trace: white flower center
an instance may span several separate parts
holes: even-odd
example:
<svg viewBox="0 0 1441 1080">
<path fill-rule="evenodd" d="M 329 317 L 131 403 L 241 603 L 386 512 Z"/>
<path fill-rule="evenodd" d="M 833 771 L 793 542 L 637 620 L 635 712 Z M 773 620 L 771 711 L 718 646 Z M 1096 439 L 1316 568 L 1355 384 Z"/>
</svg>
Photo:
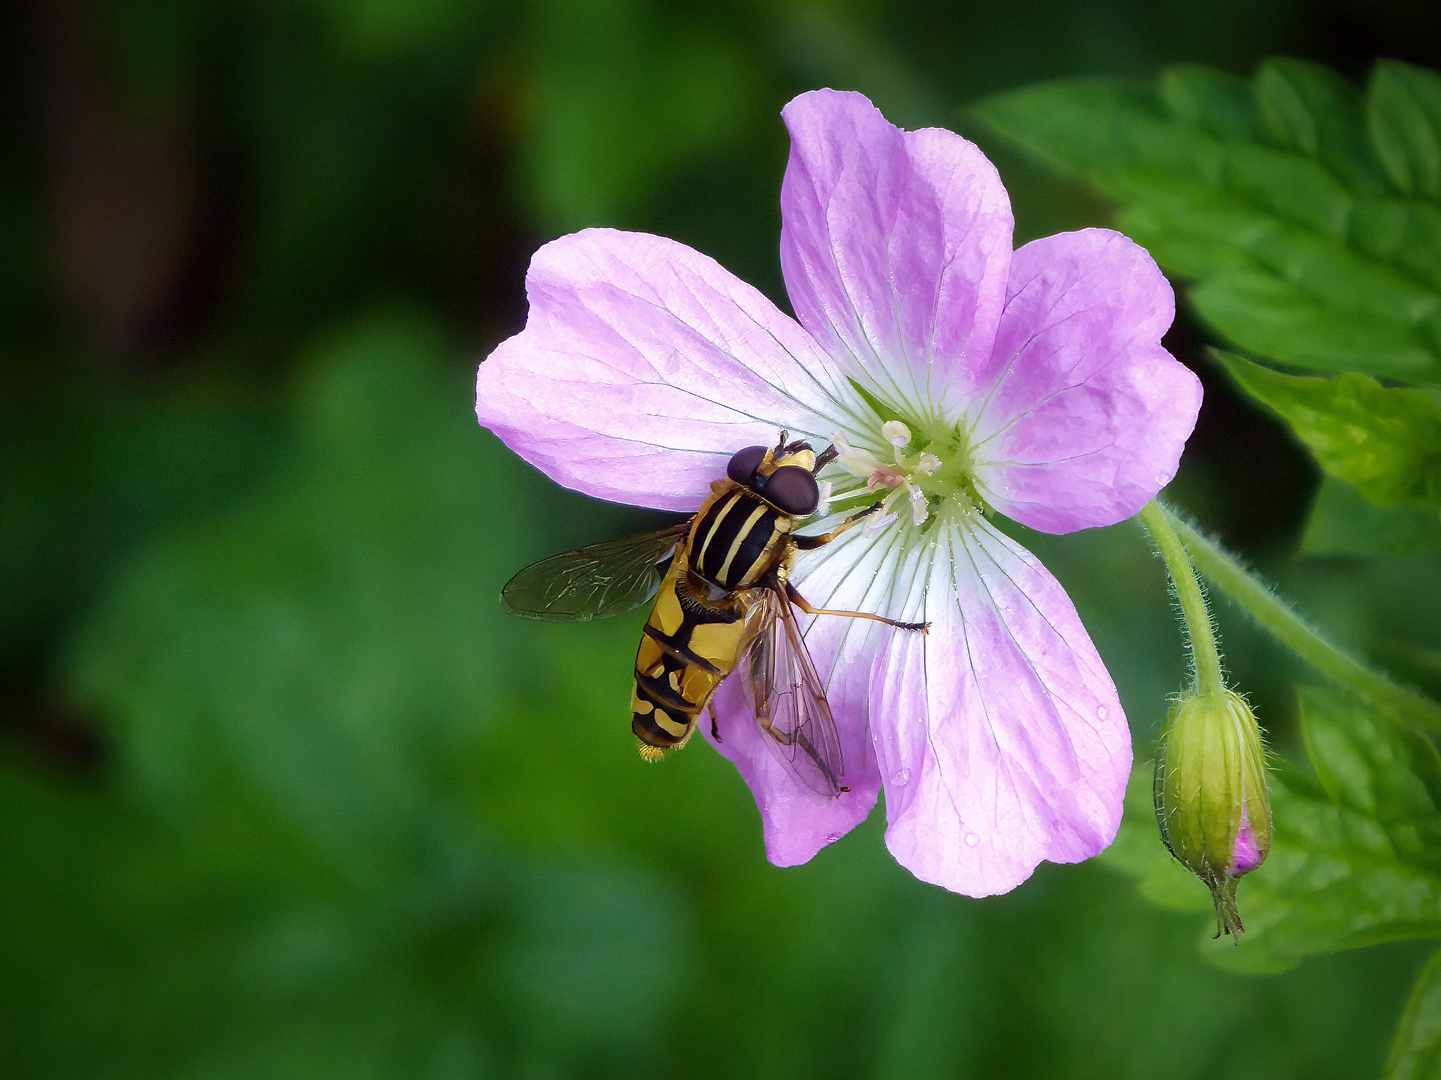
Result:
<svg viewBox="0 0 1441 1080">
<path fill-rule="evenodd" d="M 838 453 L 834 463 L 841 472 L 823 486 L 823 504 L 827 510 L 848 500 L 860 500 L 884 491 L 879 510 L 866 521 L 865 535 L 874 536 L 902 519 L 902 509 L 906 510 L 903 527 L 922 529 L 935 514 L 948 512 L 968 515 L 977 511 L 980 505 L 972 477 L 972 465 L 964 436 L 959 430 L 931 433 L 924 426 L 891 419 L 869 432 L 832 433 L 830 438 Z M 853 445 L 852 439 L 890 450 L 889 462 L 863 445 Z"/>
</svg>

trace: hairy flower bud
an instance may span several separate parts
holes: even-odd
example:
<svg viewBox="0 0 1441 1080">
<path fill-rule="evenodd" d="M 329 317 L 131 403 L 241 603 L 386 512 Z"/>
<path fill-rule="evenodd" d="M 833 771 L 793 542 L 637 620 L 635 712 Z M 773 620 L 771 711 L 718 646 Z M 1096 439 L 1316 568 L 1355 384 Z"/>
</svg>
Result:
<svg viewBox="0 0 1441 1080">
<path fill-rule="evenodd" d="M 1257 721 L 1244 699 L 1237 692 L 1191 690 L 1176 702 L 1170 713 L 1158 752 L 1154 789 L 1156 814 L 1162 838 L 1173 855 L 1210 888 L 1216 907 L 1219 933 L 1238 934 L 1243 929 L 1235 903 L 1237 879 L 1261 864 L 1270 849 L 1271 819 L 1266 784 L 1265 750 Z"/>
</svg>

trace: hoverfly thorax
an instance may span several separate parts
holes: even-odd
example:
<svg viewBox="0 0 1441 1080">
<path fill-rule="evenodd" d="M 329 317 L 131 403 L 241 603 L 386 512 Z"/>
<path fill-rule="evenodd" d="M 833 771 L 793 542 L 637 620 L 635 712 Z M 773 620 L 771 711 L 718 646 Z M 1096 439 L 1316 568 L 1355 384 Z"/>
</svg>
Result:
<svg viewBox="0 0 1441 1080">
<path fill-rule="evenodd" d="M 728 592 L 755 587 L 769 572 L 779 569 L 783 577 L 795 552 L 790 537 L 799 519 L 814 512 L 820 496 L 816 478 L 817 458 L 807 442 L 782 443 L 772 448 L 752 445 L 734 453 L 727 466 L 727 479 L 712 484 L 712 494 L 698 511 L 689 537 L 690 569 L 717 590 Z"/>
</svg>

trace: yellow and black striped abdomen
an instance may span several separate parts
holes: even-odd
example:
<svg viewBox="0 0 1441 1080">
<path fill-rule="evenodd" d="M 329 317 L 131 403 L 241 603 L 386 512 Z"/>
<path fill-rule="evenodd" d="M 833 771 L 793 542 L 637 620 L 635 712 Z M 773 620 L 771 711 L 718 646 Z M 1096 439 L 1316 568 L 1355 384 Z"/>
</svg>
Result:
<svg viewBox="0 0 1441 1080">
<path fill-rule="evenodd" d="M 690 562 L 695 573 L 724 590 L 732 591 L 753 586 L 775 562 L 775 556 L 791 530 L 794 521 L 748 489 L 737 487 L 708 499 L 698 514 L 689 540 Z"/>
<path fill-rule="evenodd" d="M 642 743 L 643 756 L 658 757 L 666 749 L 682 744 L 694 729 L 697 719 L 726 675 L 734 668 L 747 642 L 743 605 L 728 596 L 702 602 L 690 587 L 692 581 L 683 552 L 678 554 L 660 589 L 637 654 L 633 700 L 633 731 Z"/>
</svg>

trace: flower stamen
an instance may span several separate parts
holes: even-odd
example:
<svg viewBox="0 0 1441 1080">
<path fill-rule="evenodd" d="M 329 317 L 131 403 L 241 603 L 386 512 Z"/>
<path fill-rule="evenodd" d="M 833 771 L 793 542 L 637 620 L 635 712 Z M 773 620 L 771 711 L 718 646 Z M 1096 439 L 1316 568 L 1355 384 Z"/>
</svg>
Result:
<svg viewBox="0 0 1441 1080">
<path fill-rule="evenodd" d="M 897 521 L 900 516 L 895 512 L 883 512 L 868 519 L 863 527 L 863 534 L 868 538 L 875 538 L 886 528 Z"/>
<path fill-rule="evenodd" d="M 929 507 L 927 495 L 920 487 L 907 480 L 906 485 L 910 502 L 913 526 L 921 526 L 929 516 Z"/>
<path fill-rule="evenodd" d="M 902 421 L 892 420 L 884 423 L 881 428 L 881 435 L 899 451 L 908 446 L 911 440 L 911 433 L 908 427 Z"/>
<path fill-rule="evenodd" d="M 830 440 L 837 452 L 836 463 L 852 475 L 864 479 L 871 476 L 882 467 L 880 462 L 871 451 L 851 446 L 845 436 L 837 431 L 830 435 Z"/>
<path fill-rule="evenodd" d="M 828 516 L 832 497 L 832 484 L 830 480 L 819 480 L 818 485 L 818 502 L 814 512 L 816 516 L 823 517 Z"/>
</svg>

